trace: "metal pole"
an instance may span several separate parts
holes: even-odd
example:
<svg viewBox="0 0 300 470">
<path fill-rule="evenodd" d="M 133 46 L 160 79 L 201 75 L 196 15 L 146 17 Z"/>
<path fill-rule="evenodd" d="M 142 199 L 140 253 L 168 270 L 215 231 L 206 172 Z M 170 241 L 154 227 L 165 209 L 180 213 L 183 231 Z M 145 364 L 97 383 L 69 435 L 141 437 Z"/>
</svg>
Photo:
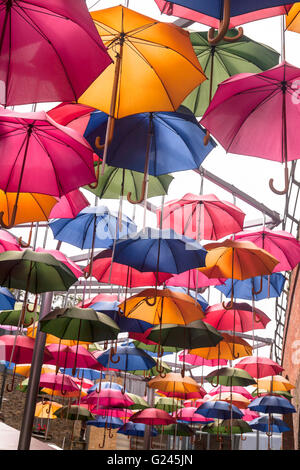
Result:
<svg viewBox="0 0 300 470">
<path fill-rule="evenodd" d="M 33 356 L 28 385 L 28 391 L 27 391 L 23 417 L 21 427 L 18 446 L 18 450 L 29 450 L 30 446 L 32 430 L 34 418 L 35 408 L 39 387 L 41 370 L 43 363 L 43 359 L 46 337 L 46 333 L 43 333 L 38 327 L 35 342 Z M 53 292 L 49 292 L 42 295 L 42 301 L 40 315 L 40 319 L 42 318 L 50 311 L 53 297 Z"/>
</svg>

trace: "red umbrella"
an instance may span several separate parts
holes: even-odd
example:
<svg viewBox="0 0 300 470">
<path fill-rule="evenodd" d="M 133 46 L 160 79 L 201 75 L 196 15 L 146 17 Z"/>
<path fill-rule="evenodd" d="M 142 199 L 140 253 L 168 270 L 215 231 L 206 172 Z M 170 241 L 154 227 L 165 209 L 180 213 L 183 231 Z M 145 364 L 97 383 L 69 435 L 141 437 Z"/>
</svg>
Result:
<svg viewBox="0 0 300 470">
<path fill-rule="evenodd" d="M 264 329 L 271 319 L 263 312 L 257 308 L 253 307 L 246 303 L 236 303 L 234 302 L 231 308 L 227 310 L 222 303 L 211 306 L 206 309 L 203 321 L 211 325 L 218 330 L 242 332 L 251 331 L 255 329 Z"/>
<path fill-rule="evenodd" d="M 198 408 L 207 400 L 203 399 L 198 399 L 194 400 L 185 400 L 183 403 L 184 407 L 194 407 Z"/>
<path fill-rule="evenodd" d="M 226 201 L 221 201 L 214 194 L 209 195 L 199 196 L 189 193 L 182 198 L 183 199 L 171 201 L 163 207 L 162 218 L 162 229 L 171 228 L 176 232 L 197 240 L 217 240 L 230 234 L 238 232 L 243 229 L 245 214 L 236 206 Z M 161 209 L 157 209 L 157 216 L 158 224 L 161 224 Z"/>
<path fill-rule="evenodd" d="M 76 391 L 80 392 L 80 387 L 76 383 L 71 376 L 64 374 L 54 374 L 44 373 L 46 374 L 41 374 L 40 379 L 39 387 L 47 388 L 53 390 L 57 390 L 61 391 L 62 395 L 67 392 L 76 392 Z"/>
<path fill-rule="evenodd" d="M 1 86 L 0 103 L 7 106 L 43 102 L 53 102 L 69 100 L 76 101 L 89 86 L 103 71 L 112 62 L 94 25 L 84 0 L 46 0 L 21 0 L 15 1 L 7 0 L 1 3 L 0 19 L 1 29 L 1 40 L 0 45 L 1 55 L 0 74 Z"/>
<path fill-rule="evenodd" d="M 105 417 L 114 417 L 119 418 L 125 420 L 129 419 L 134 413 L 132 410 L 126 408 L 122 408 L 102 407 L 92 407 L 90 411 L 91 411 L 92 414 Z"/>
<path fill-rule="evenodd" d="M 250 357 L 245 357 L 238 362 L 235 366 L 239 368 L 247 371 L 251 376 L 255 378 L 259 378 L 276 375 L 280 374 L 283 370 L 285 369 L 272 360 L 265 357 L 252 356 Z"/>
<path fill-rule="evenodd" d="M 215 421 L 214 420 L 200 415 L 199 413 L 194 413 L 197 411 L 198 407 L 191 406 L 189 407 L 185 407 L 181 409 L 174 413 L 173 412 L 173 416 L 182 421 L 187 421 L 191 423 L 199 423 L 203 424 L 211 422 Z"/>
<path fill-rule="evenodd" d="M 198 269 L 193 269 L 176 275 L 172 275 L 166 282 L 166 286 L 179 287 L 185 287 L 189 289 L 200 289 L 204 287 L 221 285 L 225 283 L 226 279 L 216 278 L 208 278 L 205 274 L 201 273 Z"/>
<path fill-rule="evenodd" d="M 197 355 L 188 353 L 188 351 L 185 351 L 185 353 L 181 353 L 178 357 L 180 361 L 183 361 L 190 364 L 194 366 L 206 366 L 213 367 L 222 366 L 226 366 L 228 361 L 224 359 L 206 359 L 201 357 Z"/>
<path fill-rule="evenodd" d="M 197 392 L 187 392 L 183 393 L 179 392 L 166 392 L 158 390 L 156 393 L 159 395 L 162 395 L 166 397 L 172 397 L 177 398 L 183 400 L 197 399 L 201 399 L 205 396 L 207 392 L 201 387 L 199 387 L 199 391 Z"/>
<path fill-rule="evenodd" d="M 54 120 L 61 125 L 70 127 L 78 132 L 83 135 L 86 129 L 88 122 L 90 118 L 90 113 L 96 109 L 79 103 L 65 102 L 61 103 L 49 111 L 48 110 L 48 115 Z"/>
<path fill-rule="evenodd" d="M 79 302 L 77 306 L 78 307 L 88 308 L 95 304 L 99 302 L 116 302 L 120 301 L 120 303 L 123 299 L 123 296 L 119 296 L 115 294 L 99 294 L 94 297 L 85 299 L 84 302 Z"/>
<path fill-rule="evenodd" d="M 156 272 L 141 272 L 131 267 L 114 262 L 112 263 L 112 250 L 104 250 L 93 259 L 92 276 L 96 278 L 100 283 L 111 284 L 127 287 L 137 287 L 152 286 L 156 285 Z M 158 273 L 158 284 L 162 285 L 165 281 L 171 277 L 171 274 L 167 273 Z M 83 270 L 89 273 L 89 265 Z"/>
<path fill-rule="evenodd" d="M 255 232 L 247 232 L 247 231 L 236 234 L 235 240 L 245 240 L 253 242 L 257 246 L 264 249 L 276 258 L 279 262 L 273 270 L 273 272 L 288 271 L 293 269 L 300 261 L 300 242 L 290 233 L 283 231 L 273 231 L 265 227 L 263 230 Z"/>
<path fill-rule="evenodd" d="M 78 278 L 84 275 L 81 269 L 78 265 L 68 258 L 61 252 L 57 250 L 48 250 L 38 247 L 35 251 L 37 252 L 48 253 L 55 257 L 58 260 L 65 264 L 74 274 L 77 278 Z"/>
<path fill-rule="evenodd" d="M 126 408 L 134 404 L 134 401 L 125 393 L 120 390 L 106 388 L 101 389 L 99 393 L 97 390 L 91 393 L 86 397 L 84 398 L 84 402 L 90 405 L 95 405 L 98 409 L 99 407 L 112 408 L 110 407 L 117 408 Z"/>
<path fill-rule="evenodd" d="M 137 423 L 143 423 L 147 425 L 153 426 L 158 425 L 167 425 L 171 424 L 176 423 L 176 419 L 165 411 L 160 409 L 154 408 L 146 408 L 146 409 L 139 411 L 130 417 L 129 421 Z"/>
<path fill-rule="evenodd" d="M 243 409 L 239 410 L 243 413 L 243 415 L 242 419 L 247 422 L 252 421 L 252 420 L 257 418 L 260 417 L 260 414 L 257 412 L 247 409 Z"/>
<path fill-rule="evenodd" d="M 62 218 L 75 218 L 81 210 L 90 205 L 89 201 L 85 197 L 78 189 L 76 189 L 59 198 L 59 199 L 57 204 L 53 207 L 49 216 L 49 219 Z"/>
<path fill-rule="evenodd" d="M 49 344 L 46 348 L 51 354 L 53 358 L 44 363 L 56 365 L 57 367 L 70 368 L 90 368 L 99 370 L 101 366 L 96 360 L 94 356 L 84 347 L 79 345 L 69 346 L 58 343 L 53 344 Z"/>
<path fill-rule="evenodd" d="M 212 396 L 232 391 L 233 393 L 237 393 L 243 396 L 247 399 L 249 400 L 253 400 L 253 396 L 247 391 L 247 389 L 241 386 L 231 386 L 233 387 L 228 386 L 220 385 L 208 392 L 208 396 Z"/>
</svg>

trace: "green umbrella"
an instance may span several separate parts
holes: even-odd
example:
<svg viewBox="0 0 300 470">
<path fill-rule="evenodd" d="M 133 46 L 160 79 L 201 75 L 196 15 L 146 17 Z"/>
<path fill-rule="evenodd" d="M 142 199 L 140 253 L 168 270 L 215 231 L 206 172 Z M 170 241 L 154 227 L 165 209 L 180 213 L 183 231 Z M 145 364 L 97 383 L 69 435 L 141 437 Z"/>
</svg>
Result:
<svg viewBox="0 0 300 470">
<path fill-rule="evenodd" d="M 132 170 L 118 168 L 106 165 L 104 174 L 99 176 L 98 180 L 98 184 L 95 189 L 88 186 L 84 187 L 96 195 L 101 199 L 116 199 L 131 192 L 135 200 L 139 200 L 141 196 L 141 190 L 143 179 L 143 174 Z M 148 197 L 162 196 L 167 194 L 169 186 L 174 178 L 168 174 L 155 177 L 149 174 L 148 193 Z"/>
<path fill-rule="evenodd" d="M 90 342 L 103 341 L 105 340 L 116 339 L 120 330 L 117 324 L 106 314 L 98 312 L 91 308 L 85 308 L 72 307 L 68 308 L 56 308 L 50 312 L 40 321 L 41 331 L 51 334 L 62 339 L 66 339 Z"/>
<path fill-rule="evenodd" d="M 256 42 L 244 35 L 237 41 L 233 43 L 221 40 L 217 45 L 210 45 L 207 40 L 207 31 L 205 32 L 194 32 L 190 33 L 190 37 L 194 50 L 208 80 L 206 80 L 199 86 L 193 90 L 183 103 L 187 107 L 197 116 L 202 116 L 206 110 L 219 84 L 233 75 L 240 73 L 258 73 L 273 67 L 279 63 L 279 53 L 273 49 L 265 45 Z M 228 36 L 236 36 L 237 30 L 233 29 L 228 31 Z"/>
<path fill-rule="evenodd" d="M 0 312 L 0 325 L 6 325 L 17 326 L 19 325 L 19 321 L 22 314 L 22 309 L 18 310 L 4 310 Z M 23 324 L 25 325 L 23 326 L 29 325 L 32 323 L 34 314 L 26 309 Z M 40 314 L 36 313 L 35 315 L 37 316 Z"/>
<path fill-rule="evenodd" d="M 155 397 L 155 401 L 154 406 L 156 408 L 161 409 L 169 413 L 176 411 L 178 409 L 183 408 L 183 405 L 181 405 L 180 401 L 173 398 L 167 397 Z"/>
<path fill-rule="evenodd" d="M 143 398 L 138 395 L 130 393 L 125 394 L 135 403 L 131 405 L 128 408 L 132 410 L 141 410 L 147 408 L 151 407 L 150 406 Z"/>
<path fill-rule="evenodd" d="M 141 349 L 149 351 L 155 353 L 160 352 L 160 345 L 158 344 L 146 344 L 140 341 L 133 341 L 134 346 Z M 165 348 L 164 346 L 162 353 L 165 352 L 178 352 L 182 350 L 182 348 L 178 347 L 170 346 L 166 346 Z"/>
<path fill-rule="evenodd" d="M 230 386 L 246 386 L 256 384 L 256 382 L 253 378 L 249 373 L 242 369 L 230 367 L 224 367 L 213 371 L 206 376 L 206 380 L 215 386 L 221 385 Z"/>
<path fill-rule="evenodd" d="M 175 436 L 175 432 L 177 436 L 192 436 L 195 434 L 194 432 L 187 424 L 183 423 L 179 423 L 175 424 L 174 423 L 166 426 L 156 426 L 157 431 L 161 434 L 167 435 L 171 435 Z"/>
<path fill-rule="evenodd" d="M 214 347 L 224 338 L 215 328 L 201 320 L 197 320 L 185 325 L 169 324 L 158 325 L 152 328 L 151 332 L 146 338 L 160 344 L 165 348 L 165 346 L 172 346 L 181 349 L 190 349 L 204 347 Z"/>
<path fill-rule="evenodd" d="M 161 361 L 160 363 L 159 372 L 156 367 L 156 366 L 148 370 L 144 371 L 140 370 L 132 371 L 127 372 L 133 375 L 139 375 L 143 376 L 150 377 L 156 376 L 160 374 L 165 374 L 171 372 L 171 369 L 165 362 Z M 153 358 L 157 363 L 157 358 L 153 357 Z"/>
<path fill-rule="evenodd" d="M 220 434 L 224 435 L 237 434 L 251 433 L 253 431 L 249 424 L 245 421 L 241 419 L 234 419 L 232 420 L 229 419 L 225 420 L 217 420 L 213 423 L 209 423 L 202 428 L 202 432 L 205 432 L 211 434 Z M 231 431 L 229 430 L 231 426 Z"/>
<path fill-rule="evenodd" d="M 56 417 L 72 420 L 77 420 L 86 421 L 95 419 L 95 417 L 87 408 L 77 405 L 71 405 L 69 406 L 67 405 L 60 408 L 53 413 Z"/>
</svg>

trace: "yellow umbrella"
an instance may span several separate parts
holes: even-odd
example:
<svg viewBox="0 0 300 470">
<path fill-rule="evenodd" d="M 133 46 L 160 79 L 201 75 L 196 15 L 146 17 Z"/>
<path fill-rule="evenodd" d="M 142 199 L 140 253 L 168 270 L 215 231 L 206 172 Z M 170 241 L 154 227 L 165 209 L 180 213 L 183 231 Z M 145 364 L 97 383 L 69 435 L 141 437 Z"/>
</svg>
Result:
<svg viewBox="0 0 300 470">
<path fill-rule="evenodd" d="M 200 384 L 198 384 L 195 380 L 190 377 L 184 377 L 179 373 L 168 373 L 164 377 L 158 376 L 150 380 L 148 383 L 149 388 L 153 388 L 166 393 L 182 394 L 200 392 L 203 390 Z"/>
<path fill-rule="evenodd" d="M 122 117 L 143 112 L 168 111 L 176 111 L 186 96 L 206 79 L 192 46 L 188 32 L 173 24 L 163 23 L 120 5 L 115 7 L 91 12 L 91 16 L 104 44 L 107 48 L 113 62 L 92 84 L 83 94 L 78 101 L 83 104 L 99 109 L 109 115 L 107 127 L 102 169 L 103 175 L 106 158 L 107 147 L 112 137 L 114 120 Z"/>
<path fill-rule="evenodd" d="M 252 347 L 244 339 L 222 332 L 223 340 L 220 341 L 217 346 L 213 347 L 205 348 L 200 348 L 190 349 L 188 353 L 197 355 L 206 359 L 221 359 L 234 360 L 240 357 L 251 356 L 253 351 Z"/>
<path fill-rule="evenodd" d="M 55 396 L 60 396 L 66 398 L 76 398 L 83 397 L 87 396 L 87 392 L 83 391 L 85 390 L 77 391 L 65 391 L 63 395 L 60 390 L 54 390 L 46 388 L 42 388 L 41 391 L 42 392 L 48 395 Z"/>
<path fill-rule="evenodd" d="M 257 379 L 257 387 L 260 394 L 262 389 L 265 390 L 270 393 L 273 391 L 279 392 L 282 391 L 284 392 L 289 391 L 295 388 L 295 386 L 290 383 L 287 379 L 282 376 L 278 375 L 274 375 L 276 376 L 270 376 Z"/>
<path fill-rule="evenodd" d="M 230 403 L 236 406 L 241 409 L 246 409 L 250 403 L 250 400 L 249 400 L 242 395 L 238 393 L 234 392 L 230 393 L 231 392 L 221 392 L 221 393 L 214 395 L 207 399 L 207 401 L 225 401 Z"/>
<path fill-rule="evenodd" d="M 54 412 L 62 407 L 62 405 L 56 402 L 47 401 L 43 401 L 36 404 L 35 413 L 35 417 L 39 418 L 48 419 L 55 419 L 58 417 L 52 413 L 54 413 Z"/>
<path fill-rule="evenodd" d="M 21 375 L 25 377 L 29 377 L 30 374 L 31 364 L 19 364 L 15 366 L 15 373 Z M 54 365 L 43 365 L 41 370 L 41 374 L 48 373 L 55 373 L 56 371 L 56 366 Z"/>
<path fill-rule="evenodd" d="M 286 28 L 287 30 L 295 32 L 300 33 L 300 2 L 296 2 L 292 7 L 289 12 L 286 16 Z"/>
</svg>

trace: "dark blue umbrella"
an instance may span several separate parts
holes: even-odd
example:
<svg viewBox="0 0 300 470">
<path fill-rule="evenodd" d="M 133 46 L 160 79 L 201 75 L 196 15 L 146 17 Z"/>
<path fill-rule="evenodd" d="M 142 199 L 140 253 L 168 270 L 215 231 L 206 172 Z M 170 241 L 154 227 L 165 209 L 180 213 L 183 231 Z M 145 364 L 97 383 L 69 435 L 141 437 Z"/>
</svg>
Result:
<svg viewBox="0 0 300 470">
<path fill-rule="evenodd" d="M 103 353 L 97 357 L 97 361 L 104 367 L 109 367 L 124 371 L 139 370 L 146 370 L 150 369 L 156 365 L 156 362 L 147 353 L 140 349 L 130 346 L 118 346 L 117 349 L 111 348 Z"/>
<path fill-rule="evenodd" d="M 114 261 L 118 263 L 132 267 L 143 272 L 163 272 L 177 274 L 193 268 L 205 266 L 205 260 L 207 252 L 198 242 L 182 235 L 178 234 L 172 230 L 161 230 L 150 228 L 146 228 L 145 230 L 130 236 L 126 239 L 121 239 L 116 242 L 115 248 Z"/>
<path fill-rule="evenodd" d="M 290 403 L 288 399 L 279 396 L 271 395 L 263 395 L 265 396 L 258 397 L 251 402 L 248 406 L 248 408 L 254 411 L 262 412 L 263 413 L 272 414 L 276 413 L 281 414 L 295 413 L 296 411 L 295 407 Z"/>
<path fill-rule="evenodd" d="M 231 298 L 232 284 L 233 284 L 234 293 L 234 297 L 239 299 L 252 300 L 252 296 L 255 301 L 264 299 L 269 298 L 279 297 L 282 293 L 285 281 L 285 277 L 280 273 L 274 273 L 269 276 L 262 276 L 262 289 L 259 293 L 261 286 L 261 276 L 257 276 L 253 278 L 249 278 L 244 280 L 233 280 L 229 279 L 222 285 L 216 286 L 215 288 L 222 292 L 227 298 Z M 254 294 L 251 293 L 253 289 Z M 258 295 L 254 293 L 259 292 Z"/>
<path fill-rule="evenodd" d="M 256 418 L 248 423 L 252 429 L 255 429 L 263 432 L 280 433 L 287 431 L 290 431 L 290 429 L 283 420 L 274 417 L 262 416 L 263 417 Z"/>
<path fill-rule="evenodd" d="M 144 437 L 145 429 L 145 424 L 141 423 L 134 423 L 129 421 L 123 425 L 117 432 L 123 434 L 131 436 L 135 436 Z M 151 431 L 151 436 L 156 436 L 159 434 L 158 433 L 152 426 Z"/>
<path fill-rule="evenodd" d="M 124 215 L 122 217 L 122 228 L 120 231 L 118 220 L 118 214 L 111 211 L 105 206 L 98 206 L 94 207 L 88 207 L 84 209 L 73 219 L 57 219 L 49 224 L 55 239 L 71 244 L 82 249 L 101 248 L 111 248 L 115 239 L 127 236 L 136 232 L 137 228 L 131 219 Z"/>
<path fill-rule="evenodd" d="M 230 419 L 232 416 L 232 419 L 238 419 L 243 417 L 243 413 L 234 405 L 230 405 L 230 403 L 223 401 L 206 401 L 194 412 L 208 418 L 225 419 Z M 231 410 L 232 407 L 232 412 Z"/>
<path fill-rule="evenodd" d="M 0 310 L 9 310 L 14 309 L 14 306 L 16 302 L 16 300 L 12 293 L 5 287 L 0 287 Z"/>
<path fill-rule="evenodd" d="M 87 421 L 86 425 L 91 425 L 100 428 L 108 428 L 113 429 L 117 428 L 122 427 L 124 423 L 121 419 L 115 417 L 109 416 L 104 416 L 106 417 L 100 416 L 96 416 L 98 417 L 94 420 Z"/>
<path fill-rule="evenodd" d="M 97 380 L 104 377 L 104 375 L 101 371 L 93 370 L 95 369 L 81 368 L 76 368 L 75 371 L 74 375 L 73 373 L 73 369 L 71 368 L 65 368 L 67 369 L 60 368 L 60 371 L 65 374 L 80 378 L 81 379 L 82 378 L 90 380 Z"/>
</svg>

